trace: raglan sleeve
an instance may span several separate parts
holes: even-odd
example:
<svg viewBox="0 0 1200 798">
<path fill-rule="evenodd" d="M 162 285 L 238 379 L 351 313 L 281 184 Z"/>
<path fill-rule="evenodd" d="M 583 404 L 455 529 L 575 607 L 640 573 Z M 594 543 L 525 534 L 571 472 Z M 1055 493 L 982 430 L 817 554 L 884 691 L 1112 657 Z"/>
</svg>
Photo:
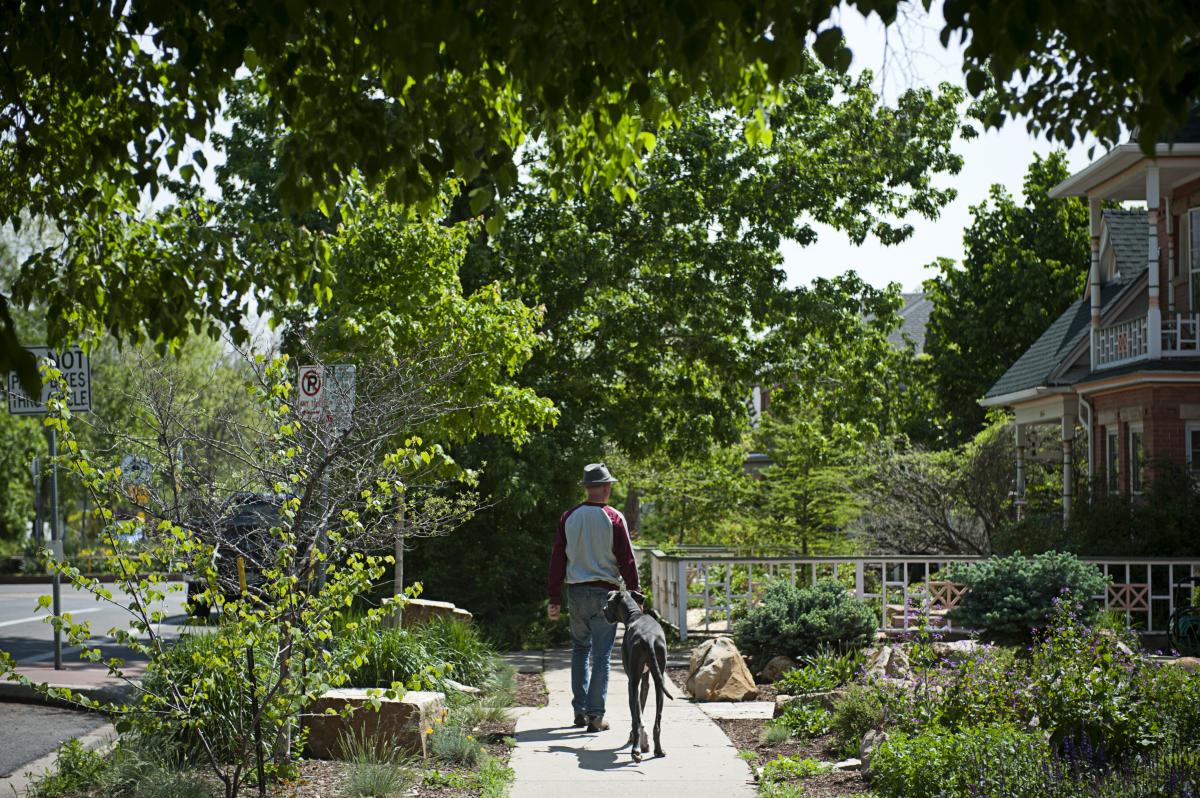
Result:
<svg viewBox="0 0 1200 798">
<path fill-rule="evenodd" d="M 627 590 L 640 592 L 640 582 L 627 524 L 624 515 L 614 509 L 612 513 L 613 529 L 613 552 L 617 562 L 620 573 L 624 581 Z"/>
<path fill-rule="evenodd" d="M 565 525 L 569 511 L 561 516 L 556 530 L 551 554 L 547 586 L 547 593 L 550 604 L 561 605 L 561 591 L 563 582 L 565 578 L 567 565 Z"/>
</svg>

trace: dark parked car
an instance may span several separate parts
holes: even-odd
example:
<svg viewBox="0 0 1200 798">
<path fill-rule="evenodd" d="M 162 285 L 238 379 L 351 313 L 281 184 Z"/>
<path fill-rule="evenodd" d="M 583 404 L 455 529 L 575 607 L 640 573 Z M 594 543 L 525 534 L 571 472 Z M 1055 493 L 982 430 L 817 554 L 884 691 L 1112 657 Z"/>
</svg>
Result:
<svg viewBox="0 0 1200 798">
<path fill-rule="evenodd" d="M 239 492 L 232 497 L 217 523 L 195 525 L 200 537 L 214 548 L 214 560 L 218 586 L 226 598 L 235 598 L 241 593 L 237 567 L 238 556 L 244 559 L 248 592 L 256 592 L 263 583 L 262 564 L 271 560 L 279 542 L 269 531 L 281 521 L 279 513 L 283 498 L 273 494 Z M 205 615 L 211 610 L 198 597 L 207 587 L 193 575 L 185 575 L 188 584 L 187 603 L 189 614 Z"/>
</svg>

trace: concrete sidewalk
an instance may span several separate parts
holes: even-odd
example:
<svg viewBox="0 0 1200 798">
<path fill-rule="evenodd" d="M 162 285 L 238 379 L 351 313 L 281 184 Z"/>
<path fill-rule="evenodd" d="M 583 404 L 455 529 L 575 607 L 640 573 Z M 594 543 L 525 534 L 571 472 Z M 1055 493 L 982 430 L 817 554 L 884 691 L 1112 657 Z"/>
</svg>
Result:
<svg viewBox="0 0 1200 798">
<path fill-rule="evenodd" d="M 570 651 L 546 651 L 544 676 L 549 693 L 548 706 L 524 712 L 518 719 L 516 731 L 517 745 L 509 762 L 516 775 L 510 798 L 611 798 L 615 796 L 647 796 L 653 798 L 751 798 L 755 793 L 749 769 L 719 727 L 697 705 L 688 701 L 671 685 L 675 700 L 664 700 L 662 743 L 667 756 L 655 759 L 652 750 L 641 763 L 634 763 L 627 744 L 631 722 L 628 705 L 627 681 L 619 660 L 620 642 L 618 638 L 610 678 L 606 717 L 613 728 L 595 735 L 571 727 Z M 652 692 L 647 703 L 647 730 L 651 732 L 656 702 Z"/>
</svg>

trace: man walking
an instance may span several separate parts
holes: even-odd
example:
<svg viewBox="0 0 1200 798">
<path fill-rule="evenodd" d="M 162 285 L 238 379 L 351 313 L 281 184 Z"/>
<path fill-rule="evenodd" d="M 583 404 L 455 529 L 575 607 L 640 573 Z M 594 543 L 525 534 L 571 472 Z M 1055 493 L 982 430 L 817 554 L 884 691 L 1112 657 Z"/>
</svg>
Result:
<svg viewBox="0 0 1200 798">
<path fill-rule="evenodd" d="M 561 586 L 565 580 L 568 587 L 570 637 L 572 641 L 572 680 L 574 725 L 595 733 L 610 728 L 604 716 L 611 657 L 617 626 L 606 621 L 603 612 L 608 592 L 619 589 L 619 580 L 623 579 L 628 590 L 639 590 L 639 580 L 625 517 L 614 508 L 607 506 L 614 480 L 604 463 L 586 465 L 581 483 L 587 491 L 587 500 L 564 513 L 560 519 L 551 556 L 548 581 L 549 617 L 553 620 L 559 618 L 561 605 Z"/>
</svg>

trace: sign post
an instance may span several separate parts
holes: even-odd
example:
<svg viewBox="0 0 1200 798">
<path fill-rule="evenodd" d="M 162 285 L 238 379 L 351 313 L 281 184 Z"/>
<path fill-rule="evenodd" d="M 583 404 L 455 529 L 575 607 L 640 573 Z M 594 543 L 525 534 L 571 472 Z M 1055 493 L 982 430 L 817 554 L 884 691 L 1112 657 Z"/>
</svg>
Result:
<svg viewBox="0 0 1200 798">
<path fill-rule="evenodd" d="M 349 430 L 356 397 L 356 367 L 351 364 L 335 364 L 329 366 L 313 365 L 301 366 L 298 371 L 298 413 L 302 419 L 321 425 L 330 425 L 339 434 Z M 322 494 L 326 513 L 329 508 L 329 473 L 327 468 L 322 478 Z M 328 547 L 324 528 L 318 534 L 318 549 L 324 555 Z M 315 576 L 318 590 L 324 585 L 325 568 L 316 568 Z"/>
<path fill-rule="evenodd" d="M 35 346 L 26 348 L 38 359 L 48 358 L 60 371 L 69 391 L 67 408 L 76 413 L 91 411 L 91 375 L 89 358 L 77 347 L 65 350 L 61 354 L 45 346 Z M 49 496 L 51 529 L 50 547 L 56 562 L 63 560 L 63 534 L 60 524 L 58 495 L 57 438 L 55 429 L 47 425 L 46 432 L 50 470 Z M 7 396 L 9 413 L 13 415 L 45 415 L 48 411 L 48 402 L 53 388 L 50 384 L 43 385 L 41 396 L 36 400 L 23 391 L 15 371 L 8 374 Z M 52 611 L 56 616 L 61 614 L 61 594 L 60 575 L 56 569 L 52 578 Z M 56 627 L 54 631 L 54 668 L 62 671 L 62 631 Z"/>
</svg>

